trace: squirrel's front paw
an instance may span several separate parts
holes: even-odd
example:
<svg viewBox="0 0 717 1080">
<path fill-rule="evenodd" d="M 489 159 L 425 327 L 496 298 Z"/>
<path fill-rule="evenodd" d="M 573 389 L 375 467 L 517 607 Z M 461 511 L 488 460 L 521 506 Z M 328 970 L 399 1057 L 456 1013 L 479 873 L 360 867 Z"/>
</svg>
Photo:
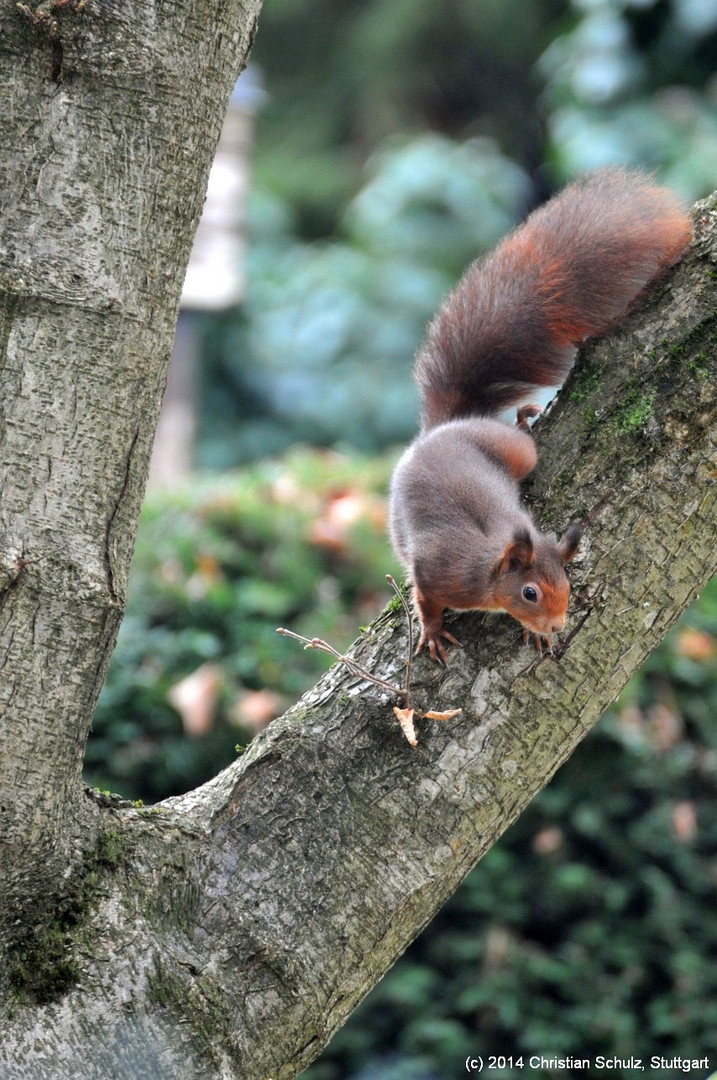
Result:
<svg viewBox="0 0 717 1080">
<path fill-rule="evenodd" d="M 452 645 L 461 647 L 461 643 L 446 629 L 441 626 L 436 628 L 423 627 L 416 651 L 416 656 L 426 645 L 432 660 L 447 665 L 448 661 L 447 649 L 442 639 Z"/>
</svg>

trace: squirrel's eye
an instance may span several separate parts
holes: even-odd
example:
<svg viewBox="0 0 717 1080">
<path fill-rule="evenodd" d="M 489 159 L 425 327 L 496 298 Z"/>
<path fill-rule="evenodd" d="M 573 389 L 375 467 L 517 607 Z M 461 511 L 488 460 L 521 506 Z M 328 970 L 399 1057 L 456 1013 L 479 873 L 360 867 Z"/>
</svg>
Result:
<svg viewBox="0 0 717 1080">
<path fill-rule="evenodd" d="M 538 595 L 536 589 L 531 586 L 524 586 L 522 594 L 524 599 L 532 603 L 538 602 Z"/>
</svg>

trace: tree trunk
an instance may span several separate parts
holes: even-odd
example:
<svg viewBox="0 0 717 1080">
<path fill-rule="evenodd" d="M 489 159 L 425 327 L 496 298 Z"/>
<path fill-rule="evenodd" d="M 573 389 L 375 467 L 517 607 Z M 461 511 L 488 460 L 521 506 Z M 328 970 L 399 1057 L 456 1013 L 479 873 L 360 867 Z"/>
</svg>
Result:
<svg viewBox="0 0 717 1080">
<path fill-rule="evenodd" d="M 124 605 L 128 567 L 184 267 L 225 102 L 250 43 L 258 4 L 193 2 L 76 5 L 72 0 L 46 19 L 7 2 L 0 11 L 0 54 L 6 90 L 1 273 L 0 706 L 3 726 L 0 756 L 2 1080 L 205 1080 L 283 1080 L 305 1067 L 481 856 L 564 760 L 715 569 L 714 462 L 714 262 L 717 257 L 717 210 L 701 204 L 695 250 L 620 333 L 589 350 L 554 412 L 540 425 L 541 465 L 529 493 L 544 524 L 591 518 L 575 571 L 574 613 L 564 652 L 542 659 L 520 646 L 515 623 L 472 615 L 455 618 L 463 644 L 447 671 L 422 658 L 414 667 L 415 701 L 419 706 L 462 707 L 462 715 L 442 724 L 422 720 L 415 751 L 401 735 L 388 694 L 337 667 L 232 766 L 198 791 L 145 810 L 83 789 L 80 768 L 87 731 Z M 366 668 L 401 681 L 406 635 L 401 618 L 389 611 L 362 636 L 354 651 Z"/>
</svg>

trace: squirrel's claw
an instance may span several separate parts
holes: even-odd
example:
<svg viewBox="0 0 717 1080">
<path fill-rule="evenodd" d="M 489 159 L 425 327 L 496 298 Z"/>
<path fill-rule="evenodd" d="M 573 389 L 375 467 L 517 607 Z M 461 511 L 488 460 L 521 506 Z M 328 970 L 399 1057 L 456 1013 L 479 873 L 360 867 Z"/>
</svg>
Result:
<svg viewBox="0 0 717 1080">
<path fill-rule="evenodd" d="M 553 647 L 552 642 L 549 637 L 524 628 L 523 631 L 523 642 L 527 645 L 532 643 L 533 647 L 542 655 L 544 650 L 553 656 Z"/>
</svg>

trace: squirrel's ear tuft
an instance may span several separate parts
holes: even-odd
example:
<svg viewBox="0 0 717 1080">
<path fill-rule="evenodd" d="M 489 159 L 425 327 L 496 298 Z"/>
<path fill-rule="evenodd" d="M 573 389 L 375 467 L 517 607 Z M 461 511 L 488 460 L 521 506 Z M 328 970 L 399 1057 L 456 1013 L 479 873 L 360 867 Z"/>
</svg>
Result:
<svg viewBox="0 0 717 1080">
<path fill-rule="evenodd" d="M 519 570 L 528 568 L 534 563 L 534 551 L 532 537 L 527 529 L 518 529 L 514 534 L 512 541 L 506 545 L 492 572 L 496 577 Z"/>
<path fill-rule="evenodd" d="M 574 556 L 578 548 L 582 533 L 582 529 L 578 523 L 572 523 L 558 542 L 558 554 L 564 564 L 568 563 Z"/>
</svg>

